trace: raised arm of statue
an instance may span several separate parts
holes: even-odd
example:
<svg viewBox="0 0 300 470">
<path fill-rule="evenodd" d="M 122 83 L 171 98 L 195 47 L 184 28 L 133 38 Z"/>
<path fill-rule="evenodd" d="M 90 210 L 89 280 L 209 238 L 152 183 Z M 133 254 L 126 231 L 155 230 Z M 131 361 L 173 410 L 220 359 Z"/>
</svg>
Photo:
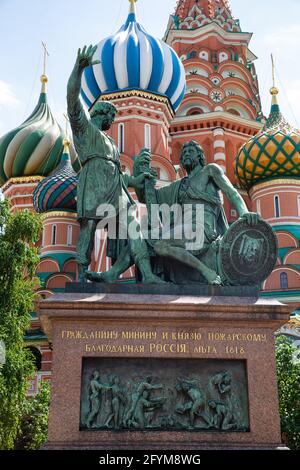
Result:
<svg viewBox="0 0 300 470">
<path fill-rule="evenodd" d="M 79 97 L 80 93 L 82 75 L 85 68 L 100 63 L 98 60 L 93 61 L 93 56 L 97 48 L 97 46 L 90 45 L 87 49 L 86 45 L 82 50 L 79 49 L 74 67 L 69 79 L 67 89 L 67 96 L 68 114 L 72 128 L 75 135 L 84 131 L 88 123 L 88 119 L 87 118 Z"/>
</svg>

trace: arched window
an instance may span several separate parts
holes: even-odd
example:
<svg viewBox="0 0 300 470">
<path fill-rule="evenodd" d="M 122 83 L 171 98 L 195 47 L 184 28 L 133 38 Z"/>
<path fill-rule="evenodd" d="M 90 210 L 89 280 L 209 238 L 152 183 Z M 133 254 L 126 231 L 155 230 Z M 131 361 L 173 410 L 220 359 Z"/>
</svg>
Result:
<svg viewBox="0 0 300 470">
<path fill-rule="evenodd" d="M 45 230 L 43 227 L 42 234 L 42 247 L 46 246 L 45 245 Z"/>
<path fill-rule="evenodd" d="M 257 212 L 260 216 L 261 214 L 261 200 L 259 199 L 257 199 L 257 203 L 256 204 L 257 208 Z"/>
<path fill-rule="evenodd" d="M 191 51 L 189 54 L 188 52 L 187 59 L 196 58 L 197 56 L 197 52 L 195 51 Z"/>
<path fill-rule="evenodd" d="M 118 126 L 118 148 L 120 153 L 124 153 L 125 136 L 124 133 L 125 127 L 123 123 L 120 123 Z"/>
<path fill-rule="evenodd" d="M 161 178 L 161 169 L 158 167 L 152 167 L 155 171 L 157 175 L 157 179 L 160 180 Z"/>
<path fill-rule="evenodd" d="M 57 228 L 57 227 L 58 226 L 54 225 L 52 227 L 52 234 L 51 239 L 52 245 L 56 245 Z"/>
<path fill-rule="evenodd" d="M 37 371 L 41 370 L 42 356 L 42 355 L 39 349 L 35 347 L 30 346 L 30 347 L 26 348 L 31 352 L 34 357 L 34 363 Z"/>
<path fill-rule="evenodd" d="M 277 218 L 281 217 L 280 216 L 280 203 L 279 196 L 276 195 L 274 199 L 275 216 Z"/>
<path fill-rule="evenodd" d="M 229 59 L 229 57 L 227 53 L 225 52 L 221 52 L 219 55 L 219 61 L 220 63 Z"/>
<path fill-rule="evenodd" d="M 240 113 L 236 110 L 231 108 L 227 110 L 227 112 L 233 115 L 240 116 Z"/>
<path fill-rule="evenodd" d="M 280 274 L 280 283 L 281 289 L 288 289 L 288 278 L 287 273 L 284 272 Z"/>
<path fill-rule="evenodd" d="M 207 51 L 201 51 L 199 55 L 200 59 L 208 61 L 209 59 L 209 55 Z"/>
<path fill-rule="evenodd" d="M 187 112 L 187 116 L 189 116 L 202 114 L 205 112 L 200 108 L 193 108 L 191 109 Z"/>
<path fill-rule="evenodd" d="M 151 150 L 151 126 L 149 124 L 145 124 L 144 133 L 144 145 L 147 149 Z"/>
<path fill-rule="evenodd" d="M 67 234 L 67 245 L 70 246 L 72 245 L 72 225 L 68 225 Z"/>
</svg>

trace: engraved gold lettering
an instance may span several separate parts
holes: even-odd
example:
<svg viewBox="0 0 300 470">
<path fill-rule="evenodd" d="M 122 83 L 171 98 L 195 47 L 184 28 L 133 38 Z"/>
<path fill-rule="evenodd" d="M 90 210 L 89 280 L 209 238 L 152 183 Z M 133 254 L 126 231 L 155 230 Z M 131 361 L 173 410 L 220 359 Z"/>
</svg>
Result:
<svg viewBox="0 0 300 470">
<path fill-rule="evenodd" d="M 233 342 L 266 342 L 268 337 L 264 334 L 248 333 L 229 333 L 213 332 L 209 332 L 208 335 L 208 340 L 211 341 L 222 342 L 220 341 Z"/>
<path fill-rule="evenodd" d="M 123 331 L 121 337 L 122 335 L 122 339 L 139 340 L 155 340 L 157 336 L 157 333 L 153 331 Z"/>
<path fill-rule="evenodd" d="M 217 354 L 217 350 L 215 346 L 207 345 L 201 345 L 199 346 L 194 348 L 194 352 L 200 354 Z"/>
<path fill-rule="evenodd" d="M 188 345 L 185 343 L 150 343 L 149 347 L 150 353 L 156 352 L 157 353 L 188 353 Z"/>
<path fill-rule="evenodd" d="M 184 331 L 180 331 L 182 332 L 172 332 L 171 335 L 171 339 L 175 341 L 179 340 L 180 341 L 190 341 L 188 340 L 196 341 L 194 340 L 200 341 L 202 336 L 200 332 L 194 331 L 190 332 Z"/>
<path fill-rule="evenodd" d="M 245 354 L 245 349 L 243 347 L 237 346 L 226 346 L 225 348 L 226 354 L 237 355 L 241 355 Z"/>
<path fill-rule="evenodd" d="M 122 354 L 127 353 L 133 353 L 137 354 L 141 353 L 145 353 L 145 349 L 144 345 L 129 345 L 131 344 L 117 345 L 103 344 L 95 345 L 85 344 L 85 352 L 112 353 L 118 353 Z"/>
</svg>

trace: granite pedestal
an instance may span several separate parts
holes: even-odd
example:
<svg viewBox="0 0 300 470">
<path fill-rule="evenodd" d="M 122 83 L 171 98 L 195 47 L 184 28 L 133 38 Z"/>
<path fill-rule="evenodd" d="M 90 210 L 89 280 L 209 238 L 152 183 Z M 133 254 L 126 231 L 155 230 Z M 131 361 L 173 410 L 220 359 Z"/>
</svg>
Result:
<svg viewBox="0 0 300 470">
<path fill-rule="evenodd" d="M 39 313 L 44 330 L 52 343 L 53 351 L 52 389 L 47 449 L 162 449 L 166 450 L 231 449 L 275 449 L 281 444 L 275 362 L 274 332 L 288 321 L 291 308 L 274 300 L 257 298 L 253 290 L 228 290 L 226 296 L 221 288 L 208 288 L 200 295 L 192 294 L 188 295 L 176 294 L 174 289 L 171 294 L 128 293 L 117 293 L 118 288 L 108 287 L 108 293 L 99 292 L 99 286 L 88 285 L 85 292 L 71 292 L 56 295 L 40 302 Z M 243 403 L 244 429 L 234 426 L 223 429 L 209 426 L 205 429 L 182 428 L 166 429 L 163 424 L 160 428 L 136 429 L 111 429 L 111 424 L 101 428 L 95 426 L 89 429 L 84 425 L 87 409 L 83 409 L 82 396 L 88 393 L 87 382 L 89 374 L 96 369 L 107 379 L 109 370 L 118 372 L 124 382 L 124 369 L 131 378 L 136 374 L 136 379 L 143 368 L 154 377 L 154 382 L 167 381 L 170 374 L 182 376 L 184 369 L 187 376 L 193 377 L 198 369 L 204 371 L 201 386 L 205 396 L 209 380 L 221 371 L 230 370 L 241 392 L 239 401 Z"/>
</svg>

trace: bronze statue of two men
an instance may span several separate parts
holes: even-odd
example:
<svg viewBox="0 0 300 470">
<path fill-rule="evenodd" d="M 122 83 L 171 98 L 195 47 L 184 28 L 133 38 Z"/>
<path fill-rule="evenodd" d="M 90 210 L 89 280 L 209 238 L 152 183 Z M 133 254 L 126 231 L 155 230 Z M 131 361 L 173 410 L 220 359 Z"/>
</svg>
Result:
<svg viewBox="0 0 300 470">
<path fill-rule="evenodd" d="M 134 164 L 134 176 L 124 175 L 121 170 L 119 151 L 113 139 L 106 134 L 114 121 L 118 110 L 111 103 L 102 101 L 95 104 L 88 120 L 79 98 L 82 76 L 84 69 L 97 63 L 93 58 L 96 48 L 91 46 L 78 51 L 76 62 L 68 83 L 68 113 L 73 133 L 74 144 L 83 167 L 79 175 L 77 194 L 77 207 L 80 232 L 77 248 L 77 259 L 79 266 L 79 282 L 90 280 L 104 282 L 116 282 L 129 267 L 135 264 L 142 283 L 158 283 L 169 282 L 178 283 L 191 282 L 220 285 L 226 281 L 221 273 L 218 258 L 220 244 L 228 229 L 228 225 L 222 204 L 221 191 L 227 197 L 232 207 L 237 210 L 240 218 L 250 227 L 256 227 L 261 221 L 259 214 L 249 212 L 243 199 L 217 164 L 206 164 L 204 153 L 200 145 L 194 141 L 188 142 L 183 146 L 180 161 L 187 176 L 159 189 L 155 189 L 155 179 L 150 167 L 151 155 L 147 149 L 142 149 Z M 186 238 L 178 236 L 178 228 L 183 226 L 182 218 L 176 221 L 173 213 L 166 237 L 161 219 L 158 223 L 158 237 L 146 237 L 133 210 L 135 203 L 128 191 L 128 187 L 134 188 L 139 201 L 147 204 L 148 214 L 151 206 L 186 207 L 190 209 L 189 223 L 193 231 L 203 232 L 200 246 L 191 246 Z M 108 240 L 114 247 L 114 263 L 110 271 L 99 273 L 88 272 L 97 224 L 104 219 L 103 210 L 99 214 L 99 208 L 106 205 L 115 209 L 115 218 L 131 228 L 124 240 Z M 197 227 L 196 220 L 197 210 L 201 207 L 202 221 Z M 259 242 L 248 244 L 248 250 L 259 247 Z M 148 233 L 151 233 L 151 219 L 149 214 Z"/>
</svg>

